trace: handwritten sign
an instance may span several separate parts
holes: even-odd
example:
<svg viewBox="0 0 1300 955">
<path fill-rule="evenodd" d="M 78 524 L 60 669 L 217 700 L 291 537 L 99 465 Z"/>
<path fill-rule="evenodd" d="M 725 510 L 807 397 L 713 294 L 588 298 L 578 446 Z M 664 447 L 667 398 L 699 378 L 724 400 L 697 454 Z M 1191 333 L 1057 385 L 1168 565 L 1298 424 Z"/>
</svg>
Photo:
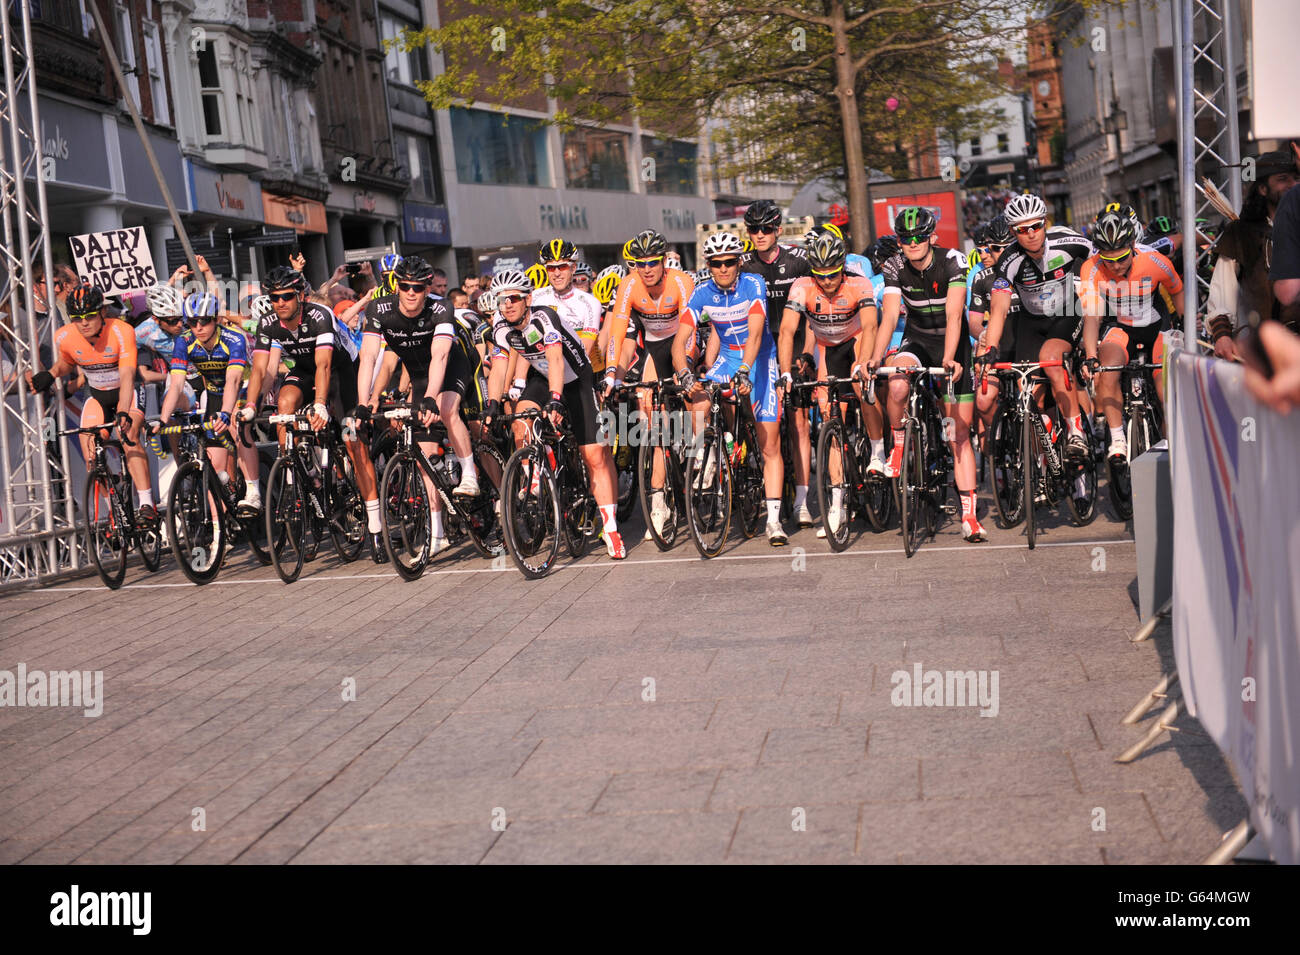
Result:
<svg viewBox="0 0 1300 955">
<path fill-rule="evenodd" d="M 100 288 L 107 297 L 146 289 L 157 282 L 155 269 L 144 228 L 139 226 L 71 236 L 69 240 L 77 273 L 84 280 Z"/>
</svg>

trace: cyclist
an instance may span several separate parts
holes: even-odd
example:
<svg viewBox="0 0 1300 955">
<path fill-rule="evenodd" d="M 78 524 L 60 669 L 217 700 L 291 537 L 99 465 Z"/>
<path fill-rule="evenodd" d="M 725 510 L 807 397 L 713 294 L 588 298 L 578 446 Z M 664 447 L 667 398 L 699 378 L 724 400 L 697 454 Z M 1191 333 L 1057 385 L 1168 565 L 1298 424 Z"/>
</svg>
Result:
<svg viewBox="0 0 1300 955">
<path fill-rule="evenodd" d="M 1004 251 L 1014 243 L 1014 238 L 1004 217 L 999 214 L 984 227 L 983 244 L 978 247 L 982 265 L 970 284 L 968 298 L 968 322 L 971 335 L 976 338 L 974 353 L 978 357 L 988 348 L 986 328 L 997 261 Z M 983 424 L 984 450 L 987 450 L 987 442 L 1000 395 L 1001 380 L 995 375 L 988 375 L 975 391 L 976 412 Z M 1016 324 L 1020 311 L 1019 297 L 1013 288 L 1008 315 L 998 346 L 999 353 L 1004 356 L 1014 354 Z"/>
<path fill-rule="evenodd" d="M 1182 316 L 1184 309 L 1183 283 L 1170 260 L 1160 252 L 1136 247 L 1137 233 L 1131 219 L 1121 211 L 1103 211 L 1095 221 L 1091 238 L 1098 251 L 1084 262 L 1080 272 L 1080 299 L 1084 317 L 1083 346 L 1087 359 L 1081 372 L 1090 376 L 1099 365 L 1124 365 L 1141 349 L 1151 363 L 1163 360 L 1163 330 L 1172 315 Z M 1119 372 L 1096 373 L 1095 389 L 1110 432 L 1109 456 L 1111 467 L 1127 467 L 1128 451 L 1123 423 Z M 1156 394 L 1161 395 L 1161 372 L 1155 372 Z"/>
<path fill-rule="evenodd" d="M 554 308 L 529 304 L 533 285 L 527 274 L 511 268 L 497 275 L 490 284 L 499 310 L 492 329 L 494 346 L 485 423 L 500 412 L 511 357 L 528 362 L 526 382 L 515 405 L 515 411 L 545 408 L 556 426 L 561 415 L 567 415 L 590 474 L 591 490 L 601 514 L 604 540 L 610 557 L 617 560 L 626 558 L 626 550 L 616 524 L 616 479 L 608 448 L 598 443 L 598 425 L 592 368 L 581 343 L 564 325 Z M 516 440 L 523 442 L 523 427 L 516 427 Z"/>
<path fill-rule="evenodd" d="M 810 274 L 805 250 L 780 244 L 778 240 L 783 216 L 780 209 L 772 200 L 755 201 L 745 210 L 744 224 L 754 250 L 742 257 L 741 270 L 758 274 L 764 279 L 768 294 L 767 311 L 770 332 L 774 340 L 779 340 L 788 294 L 795 281 Z M 806 503 L 811 455 L 810 423 L 807 410 L 811 405 L 811 396 L 805 392 L 794 397 L 795 412 L 792 423 L 795 437 L 795 515 L 801 527 L 813 526 L 814 521 Z M 800 378 L 812 374 L 813 361 L 805 322 L 801 321 L 795 333 L 795 366 Z"/>
<path fill-rule="evenodd" d="M 593 372 L 602 375 L 606 369 L 606 354 L 608 349 L 611 324 L 608 319 L 612 311 L 614 300 L 620 283 L 627 274 L 627 270 L 622 264 L 615 264 L 605 268 L 596 276 L 591 289 L 592 293 L 602 307 L 601 325 L 596 348 L 591 355 Z M 633 334 L 633 326 L 629 322 L 629 333 L 625 341 L 622 366 L 629 369 L 629 375 L 636 364 L 637 335 Z"/>
<path fill-rule="evenodd" d="M 732 384 L 738 396 L 749 396 L 752 404 L 764 466 L 768 537 L 774 547 L 786 543 L 786 536 L 778 521 L 783 471 L 780 445 L 776 388 L 776 347 L 768 329 L 766 313 L 766 291 L 763 279 L 754 273 L 740 273 L 741 240 L 733 234 L 721 231 L 706 238 L 702 251 L 711 274 L 710 281 L 695 287 L 673 343 L 673 364 L 682 382 L 689 384 L 693 379 L 691 356 L 700 325 L 712 325 L 719 345 L 717 357 L 702 377 L 706 380 Z M 698 433 L 702 428 L 708 401 L 701 395 L 692 402 Z M 706 483 L 710 480 L 706 464 Z"/>
<path fill-rule="evenodd" d="M 1046 205 L 1038 195 L 1026 194 L 1013 197 L 1004 208 L 1004 216 L 1018 243 L 1004 252 L 996 264 L 985 335 L 989 346 L 979 358 L 981 364 L 999 361 L 1001 337 L 1011 310 L 1013 292 L 1019 298 L 1020 310 L 1015 326 L 1015 360 L 1033 362 L 1058 360 L 1071 351 L 1077 343 L 1082 324 L 1075 285 L 1081 265 L 1095 251 L 1090 241 L 1075 231 L 1057 226 L 1048 227 Z M 1089 450 L 1083 434 L 1078 391 L 1070 385 L 1068 372 L 1063 366 L 1045 369 L 1057 404 L 1069 430 L 1065 456 L 1078 468 L 1084 467 Z"/>
<path fill-rule="evenodd" d="M 190 332 L 176 340 L 171 359 L 168 387 L 160 408 L 159 426 L 168 424 L 178 405 L 185 400 L 186 376 L 193 370 L 199 373 L 206 396 L 206 414 L 213 423 L 210 434 L 218 443 L 208 445 L 207 452 L 223 484 L 229 480 L 231 449 L 237 450 L 238 462 L 246 482 L 245 497 L 237 503 L 241 511 L 254 515 L 260 510 L 259 464 L 256 450 L 246 444 L 236 435 L 235 443 L 227 436 L 241 388 L 244 371 L 248 368 L 247 343 L 243 334 L 218 324 L 220 301 L 210 293 L 195 293 L 186 298 L 183 306 L 185 322 Z"/>
<path fill-rule="evenodd" d="M 950 436 L 946 436 L 954 452 L 954 477 L 962 508 L 963 537 L 972 543 L 988 539 L 976 513 L 975 462 L 970 442 L 974 394 L 968 370 L 972 350 L 963 320 L 967 260 L 960 252 L 936 245 L 937 220 L 927 207 L 907 207 L 895 218 L 895 231 L 903 251 L 882 264 L 885 280 L 884 307 L 881 334 L 877 334 L 871 364 L 873 371 L 881 362 L 898 319 L 900 304 L 907 304 L 904 336 L 892 364 L 928 367 L 942 366 L 951 373 L 955 401 L 943 401 L 943 414 L 952 421 Z M 895 443 L 885 474 L 896 477 L 901 470 L 904 440 L 903 419 L 910 388 L 906 376 L 898 375 L 890 379 L 887 406 Z"/>
<path fill-rule="evenodd" d="M 183 314 L 184 294 L 173 285 L 159 283 L 146 290 L 146 299 L 151 317 L 140 323 L 135 329 L 139 377 L 146 384 L 161 384 L 165 393 L 170 379 L 169 369 L 176 342 L 185 332 L 185 320 Z M 182 394 L 178 398 L 183 411 L 196 407 L 197 396 L 202 390 L 202 379 L 189 367 Z M 150 438 L 150 446 L 161 461 L 164 455 L 161 443 L 155 438 Z M 177 439 L 173 436 L 169 442 L 173 454 L 178 448 Z M 166 482 L 160 480 L 160 496 Z"/>
<path fill-rule="evenodd" d="M 847 273 L 845 243 L 836 234 L 827 232 L 814 239 L 806 254 L 812 276 L 799 278 L 791 287 L 781 328 L 779 359 L 782 385 L 788 387 L 793 379 L 790 373 L 797 330 L 805 321 L 817 348 L 819 377 L 860 377 L 863 365 L 873 355 L 877 323 L 874 289 L 869 277 Z M 878 415 L 867 420 L 872 453 L 869 471 L 883 473 L 883 429 Z M 827 519 L 834 529 L 845 519 L 841 488 L 835 488 Z M 818 401 L 824 418 L 829 414 L 829 396 L 824 389 L 818 389 Z M 769 522 L 775 505 L 779 508 L 779 501 L 768 500 Z M 854 386 L 860 403 L 863 393 Z M 824 526 L 818 536 L 825 537 Z"/>
<path fill-rule="evenodd" d="M 574 265 L 573 278 L 573 284 L 579 291 L 591 292 L 591 285 L 595 278 L 595 274 L 591 266 L 584 261 L 579 261 Z"/>
<path fill-rule="evenodd" d="M 594 348 L 600 331 L 602 311 L 600 304 L 592 294 L 575 286 L 575 264 L 579 250 L 574 244 L 562 238 L 555 238 L 538 247 L 538 262 L 544 269 L 549 285 L 534 291 L 531 301 L 534 306 L 548 306 L 556 311 L 567 329 L 581 341 L 589 356 Z"/>
<path fill-rule="evenodd" d="M 108 317 L 102 291 L 93 285 L 78 285 L 69 292 L 65 301 L 70 323 L 56 330 L 54 338 L 55 363 L 50 369 L 37 372 L 29 379 L 33 391 L 45 391 L 58 379 L 78 369 L 84 375 L 90 392 L 83 405 L 80 426 L 89 427 L 104 424 L 107 428 L 116 427 L 123 440 L 123 456 L 137 493 L 136 517 L 142 528 L 153 528 L 157 523 L 148 462 L 138 436 L 145 414 L 139 406 L 135 378 L 137 367 L 137 347 L 133 328 L 122 320 Z M 89 435 L 80 435 L 85 462 L 93 459 L 93 445 Z"/>
</svg>

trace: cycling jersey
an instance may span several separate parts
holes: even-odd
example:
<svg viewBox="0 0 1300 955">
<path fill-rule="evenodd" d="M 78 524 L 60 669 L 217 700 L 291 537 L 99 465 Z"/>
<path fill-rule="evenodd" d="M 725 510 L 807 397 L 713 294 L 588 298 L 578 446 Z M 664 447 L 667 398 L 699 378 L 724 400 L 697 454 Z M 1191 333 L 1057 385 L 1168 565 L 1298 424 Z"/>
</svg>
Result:
<svg viewBox="0 0 1300 955">
<path fill-rule="evenodd" d="M 864 307 L 875 307 L 874 289 L 869 279 L 855 274 L 846 274 L 835 292 L 827 295 L 812 277 L 801 277 L 791 286 L 786 307 L 806 317 L 818 343 L 824 346 L 834 346 L 857 337 L 862 330 L 859 311 Z"/>
<path fill-rule="evenodd" d="M 1064 316 L 1077 315 L 1074 282 L 1084 261 L 1093 254 L 1094 248 L 1088 239 L 1070 229 L 1054 226 L 1047 229 L 1041 256 L 1035 259 L 1017 244 L 1007 248 L 995 264 L 994 294 L 1017 292 L 1020 299 L 1022 320 L 1058 319 Z"/>
<path fill-rule="evenodd" d="M 881 271 L 885 279 L 884 297 L 899 296 L 906 307 L 905 338 L 927 340 L 942 355 L 947 326 L 947 292 L 952 287 L 966 287 L 966 261 L 959 251 L 933 245 L 930 265 L 924 269 L 915 268 L 901 251 L 882 263 Z"/>
<path fill-rule="evenodd" d="M 1097 254 L 1083 262 L 1080 272 L 1080 299 L 1085 314 L 1103 315 L 1107 324 L 1114 323 L 1130 327 L 1161 326 L 1174 310 L 1172 297 L 1182 293 L 1183 284 L 1169 259 L 1157 251 L 1134 251 L 1128 274 L 1121 278 L 1112 277 Z"/>
<path fill-rule="evenodd" d="M 742 254 L 740 268 L 742 272 L 756 274 L 763 278 L 767 289 L 767 311 L 769 328 L 774 339 L 779 338 L 780 326 L 790 289 L 797 278 L 810 275 L 805 249 L 777 244 L 777 256 L 770 262 L 763 261 L 756 251 Z M 796 336 L 796 348 L 800 343 L 800 336 Z"/>
<path fill-rule="evenodd" d="M 230 329 L 222 327 L 218 331 L 210 348 L 199 342 L 193 332 L 177 337 L 169 366 L 172 374 L 187 375 L 192 368 L 201 376 L 204 390 L 218 399 L 223 396 L 226 383 L 226 371 L 231 365 L 245 369 L 248 365 L 246 341 L 243 335 Z"/>
<path fill-rule="evenodd" d="M 296 328 L 291 332 L 274 316 L 269 316 L 270 321 L 264 321 L 258 332 L 259 343 L 265 335 L 268 349 L 272 354 L 272 368 L 276 360 L 274 353 L 279 350 L 284 358 L 292 361 L 294 378 L 308 381 L 314 375 L 317 351 L 329 350 L 335 356 L 331 372 L 337 371 L 341 355 L 350 357 L 335 329 L 334 317 L 328 308 L 313 302 L 305 302 L 301 304 L 300 319 Z"/>
<path fill-rule="evenodd" d="M 588 292 L 572 287 L 563 295 L 559 295 L 552 286 L 548 286 L 533 292 L 531 299 L 532 306 L 547 306 L 555 310 L 568 330 L 587 344 L 596 339 L 600 331 L 602 312 L 602 307 L 597 299 Z"/>
<path fill-rule="evenodd" d="M 968 310 L 970 314 L 982 314 L 986 321 L 991 308 L 991 298 L 993 285 L 996 275 L 995 268 L 989 267 L 978 272 L 969 287 L 970 292 Z M 1010 355 L 1014 345 L 1016 322 L 1020 312 L 1019 296 L 1013 289 L 1007 318 L 1004 324 L 1000 343 L 996 343 L 1002 355 Z"/>
<path fill-rule="evenodd" d="M 86 339 L 73 323 L 58 329 L 55 334 L 55 349 L 61 362 L 81 369 L 92 391 L 117 393 L 124 374 L 129 381 L 134 381 L 137 363 L 137 347 L 134 330 L 128 323 L 114 318 L 104 318 L 100 332 L 93 342 Z"/>
<path fill-rule="evenodd" d="M 335 333 L 334 347 L 347 355 L 349 360 L 356 360 L 359 353 L 358 344 L 349 328 L 327 308 L 312 302 L 303 302 L 302 307 L 303 321 L 305 322 L 308 308 L 321 309 L 328 315 Z M 254 337 L 253 353 L 271 350 L 273 340 L 280 336 L 274 330 L 282 327 L 279 318 L 272 312 L 261 319 Z M 291 357 L 286 350 L 285 357 Z"/>
<path fill-rule="evenodd" d="M 757 422 L 774 422 L 778 420 L 777 392 L 775 386 L 778 370 L 776 348 L 765 319 L 767 298 L 765 284 L 760 275 L 742 272 L 730 289 L 722 290 L 712 279 L 697 287 L 682 318 L 682 324 L 699 330 L 710 325 L 719 337 L 720 347 L 716 359 L 702 377 L 707 380 L 728 383 L 739 370 L 749 338 L 750 318 L 756 315 L 762 320 L 761 342 L 749 373 L 752 389 L 750 396 Z"/>
<path fill-rule="evenodd" d="M 429 367 L 432 359 L 432 345 L 435 338 L 451 339 L 454 348 L 473 350 L 477 360 L 477 352 L 473 347 L 467 330 L 457 322 L 451 312 L 443 302 L 426 298 L 417 316 L 409 317 L 401 312 L 396 294 L 389 294 L 367 303 L 363 325 L 363 335 L 374 336 L 384 341 L 404 365 L 412 380 L 427 380 Z"/>
<path fill-rule="evenodd" d="M 549 345 L 560 345 L 564 366 L 563 380 L 566 385 L 576 380 L 582 375 L 591 376 L 591 366 L 580 341 L 564 325 L 557 312 L 548 306 L 529 306 L 527 320 L 522 329 L 516 328 L 498 313 L 492 328 L 494 349 L 492 357 L 493 361 L 506 358 L 510 349 L 518 352 L 536 372 L 546 377 L 549 367 L 545 351 Z"/>
</svg>

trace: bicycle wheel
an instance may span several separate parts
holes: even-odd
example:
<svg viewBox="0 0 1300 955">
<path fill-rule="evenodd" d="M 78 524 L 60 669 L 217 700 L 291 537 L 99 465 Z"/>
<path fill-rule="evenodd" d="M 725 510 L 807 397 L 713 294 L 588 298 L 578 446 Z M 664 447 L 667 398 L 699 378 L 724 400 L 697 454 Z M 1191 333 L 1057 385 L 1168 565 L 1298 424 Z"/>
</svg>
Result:
<svg viewBox="0 0 1300 955">
<path fill-rule="evenodd" d="M 1022 493 L 1022 504 L 1025 516 L 1026 531 L 1029 549 L 1033 549 L 1035 545 L 1036 524 L 1035 515 L 1035 495 L 1037 487 L 1037 444 L 1034 426 L 1034 419 L 1038 412 L 1031 407 L 1030 412 L 1022 417 L 1021 455 L 1023 472 Z"/>
<path fill-rule="evenodd" d="M 822 523 L 826 534 L 825 538 L 834 552 L 842 551 L 848 546 L 852 519 L 851 509 L 854 489 L 847 478 L 855 470 L 850 459 L 854 452 L 846 443 L 843 422 L 833 418 L 822 425 L 817 446 L 816 472 Z M 832 517 L 837 520 L 832 526 Z"/>
<path fill-rule="evenodd" d="M 1024 472 L 1022 461 L 1021 435 L 1016 427 L 1016 416 L 1009 408 L 1001 407 L 996 411 L 988 442 L 988 479 L 997 514 L 996 521 L 998 526 L 1005 529 L 1013 527 L 1025 519 L 1023 490 Z"/>
<path fill-rule="evenodd" d="M 904 450 L 899 479 L 901 503 L 900 511 L 905 554 L 909 558 L 916 552 L 925 529 L 926 518 L 923 512 L 925 507 L 925 463 L 920 430 L 914 418 L 908 418 L 905 423 Z"/>
<path fill-rule="evenodd" d="M 305 557 L 305 539 L 307 532 L 307 512 L 308 504 L 301 472 L 294 468 L 291 459 L 279 458 L 272 467 L 266 490 L 265 505 L 266 535 L 268 539 L 280 542 L 280 546 L 270 549 L 272 564 L 277 574 L 286 584 L 295 581 L 301 573 Z"/>
<path fill-rule="evenodd" d="M 105 472 L 93 471 L 88 475 L 84 499 L 83 522 L 88 550 L 105 585 L 111 589 L 118 589 L 124 580 L 129 544 L 129 531 L 115 484 Z"/>
<path fill-rule="evenodd" d="M 414 452 L 404 450 L 390 456 L 383 472 L 380 489 L 382 532 L 389 558 L 400 576 L 409 582 L 418 579 L 427 567 L 431 555 L 430 504 L 421 468 Z"/>
<path fill-rule="evenodd" d="M 678 501 L 681 493 L 674 480 L 675 469 L 669 458 L 669 449 L 646 442 L 638 450 L 638 484 L 643 518 L 658 549 L 662 551 L 669 551 L 676 542 L 679 518 Z M 653 501 L 656 490 L 662 506 L 667 513 L 661 528 L 657 529 L 652 519 Z M 657 489 L 653 482 L 653 465 L 657 455 L 662 466 L 663 476 L 661 486 Z"/>
<path fill-rule="evenodd" d="M 614 451 L 614 459 L 616 467 L 617 493 L 617 501 L 616 518 L 621 524 L 627 521 L 638 502 L 637 457 L 632 448 L 621 443 Z"/>
<path fill-rule="evenodd" d="M 529 579 L 537 579 L 549 573 L 560 548 L 562 531 L 559 498 L 552 471 L 545 465 L 538 446 L 528 446 L 514 453 L 506 466 L 502 484 L 503 529 L 507 550 L 518 569 Z"/>
<path fill-rule="evenodd" d="M 195 584 L 205 584 L 216 578 L 223 562 L 225 536 L 219 508 L 212 494 L 214 489 L 204 481 L 202 464 L 189 460 L 177 470 L 170 489 L 167 510 L 167 522 L 173 555 L 185 576 Z"/>
<path fill-rule="evenodd" d="M 764 460 L 759 446 L 755 423 L 747 418 L 739 425 L 734 454 L 733 494 L 740 520 L 740 530 L 746 539 L 754 538 L 765 518 L 765 493 L 763 480 Z"/>
<path fill-rule="evenodd" d="M 485 463 L 490 461 L 499 480 L 504 473 L 506 463 L 496 445 L 481 441 L 475 444 L 473 451 L 480 478 L 480 494 L 469 504 L 458 502 L 464 511 L 472 544 L 480 556 L 490 559 L 505 553 L 501 531 L 499 490 L 488 475 Z"/>
<path fill-rule="evenodd" d="M 732 506 L 732 478 L 725 444 L 714 427 L 707 427 L 701 435 L 698 443 L 700 453 L 689 458 L 685 482 L 687 522 L 695 547 L 703 558 L 711 558 L 719 554 L 725 544 L 730 525 Z"/>
<path fill-rule="evenodd" d="M 160 518 L 151 529 L 143 530 L 137 525 L 133 536 L 136 548 L 146 569 L 150 572 L 155 572 L 160 568 L 163 538 L 162 523 Z M 119 491 L 124 496 L 133 492 L 130 482 L 125 480 Z"/>
<path fill-rule="evenodd" d="M 331 509 L 328 524 L 330 536 L 337 552 L 347 563 L 356 560 L 364 546 L 367 527 L 367 518 L 365 504 L 356 485 L 350 460 L 340 446 L 336 445 L 331 449 L 332 460 L 328 482 L 329 493 L 327 498 Z"/>
<path fill-rule="evenodd" d="M 1085 526 L 1096 517 L 1097 483 L 1095 456 L 1098 440 L 1093 430 L 1093 424 L 1090 416 L 1082 415 L 1081 419 L 1084 438 L 1088 445 L 1088 451 L 1083 468 L 1074 477 L 1068 478 L 1065 497 L 1072 522 L 1075 526 Z"/>
</svg>

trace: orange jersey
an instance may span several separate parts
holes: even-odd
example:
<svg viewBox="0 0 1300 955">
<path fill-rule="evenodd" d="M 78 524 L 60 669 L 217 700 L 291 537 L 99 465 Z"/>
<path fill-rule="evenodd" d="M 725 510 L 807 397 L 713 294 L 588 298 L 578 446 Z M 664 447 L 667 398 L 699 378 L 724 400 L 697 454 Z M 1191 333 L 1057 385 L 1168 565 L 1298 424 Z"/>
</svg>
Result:
<svg viewBox="0 0 1300 955">
<path fill-rule="evenodd" d="M 1143 327 L 1159 324 L 1174 310 L 1172 297 L 1182 294 L 1183 284 L 1170 260 L 1158 251 L 1135 251 L 1128 274 L 1121 278 L 1112 277 L 1098 255 L 1091 256 L 1082 265 L 1080 273 L 1080 301 L 1085 315 L 1101 315 L 1126 326 Z"/>
<path fill-rule="evenodd" d="M 60 362 L 82 369 L 90 388 L 100 391 L 112 391 L 120 387 L 124 375 L 129 382 L 134 382 L 137 360 L 137 347 L 134 330 L 128 323 L 114 318 L 105 318 L 100 332 L 93 343 L 87 340 L 74 324 L 65 325 L 56 331 L 55 344 Z"/>
<path fill-rule="evenodd" d="M 791 287 L 785 307 L 805 315 L 818 343 L 827 346 L 838 345 L 858 335 L 862 330 L 859 311 L 866 305 L 875 310 L 875 296 L 872 281 L 861 276 L 846 274 L 835 293 L 827 296 L 812 277 L 805 276 L 797 279 Z"/>
<path fill-rule="evenodd" d="M 676 333 L 681 315 L 685 310 L 694 290 L 694 282 L 691 276 L 678 269 L 666 268 L 659 295 L 651 295 L 639 274 L 635 271 L 621 280 L 614 302 L 611 331 L 607 360 L 608 365 L 616 365 L 630 321 L 640 328 L 647 342 L 671 339 Z"/>
</svg>

